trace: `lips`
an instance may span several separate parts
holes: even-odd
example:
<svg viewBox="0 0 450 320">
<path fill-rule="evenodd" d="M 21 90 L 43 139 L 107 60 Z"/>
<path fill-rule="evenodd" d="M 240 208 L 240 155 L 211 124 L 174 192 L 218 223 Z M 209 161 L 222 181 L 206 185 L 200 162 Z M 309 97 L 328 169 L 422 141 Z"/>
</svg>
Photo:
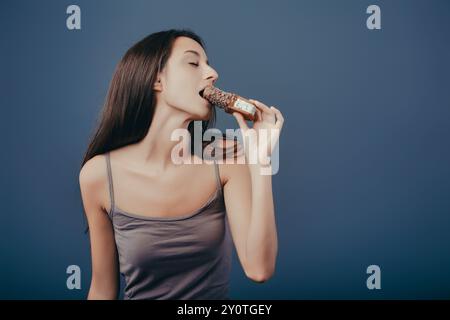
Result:
<svg viewBox="0 0 450 320">
<path fill-rule="evenodd" d="M 207 103 L 210 108 L 212 105 L 210 101 L 203 97 L 203 95 L 205 88 L 203 89 L 198 92 L 199 95 L 202 99 L 203 100 Z"/>
<path fill-rule="evenodd" d="M 204 87 L 198 92 L 201 97 L 205 99 L 203 95 L 205 90 L 209 88 L 213 88 L 213 85 L 211 84 L 209 84 Z"/>
</svg>

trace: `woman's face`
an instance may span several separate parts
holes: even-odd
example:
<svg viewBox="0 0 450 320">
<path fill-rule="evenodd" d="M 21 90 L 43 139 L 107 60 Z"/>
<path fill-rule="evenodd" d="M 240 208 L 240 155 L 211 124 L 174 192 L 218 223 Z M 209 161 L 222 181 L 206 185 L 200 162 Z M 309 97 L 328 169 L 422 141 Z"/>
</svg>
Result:
<svg viewBox="0 0 450 320">
<path fill-rule="evenodd" d="M 212 105 L 205 99 L 200 96 L 199 92 L 208 85 L 214 84 L 218 77 L 217 73 L 208 63 L 207 56 L 201 45 L 191 38 L 185 37 L 178 37 L 174 42 L 171 54 L 166 64 L 159 77 L 160 83 L 155 84 L 159 91 L 158 99 L 162 99 L 169 106 L 190 114 L 193 120 L 206 120 L 210 118 Z"/>
</svg>

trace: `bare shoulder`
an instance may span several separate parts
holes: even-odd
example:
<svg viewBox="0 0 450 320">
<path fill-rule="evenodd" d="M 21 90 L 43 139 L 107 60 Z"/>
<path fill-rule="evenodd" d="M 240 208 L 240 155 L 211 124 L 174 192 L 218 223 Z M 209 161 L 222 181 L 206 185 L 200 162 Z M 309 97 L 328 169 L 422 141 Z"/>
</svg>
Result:
<svg viewBox="0 0 450 320">
<path fill-rule="evenodd" d="M 92 158 L 85 163 L 81 169 L 79 175 L 79 179 L 80 189 L 83 196 L 83 200 L 90 203 L 93 203 L 100 207 L 105 208 L 106 199 L 105 198 L 105 194 L 107 183 L 107 168 L 106 164 L 105 155 L 97 155 Z"/>
<path fill-rule="evenodd" d="M 96 155 L 85 163 L 80 171 L 79 178 L 80 186 L 89 187 L 97 187 L 104 183 L 105 179 L 106 167 L 105 155 Z"/>
<path fill-rule="evenodd" d="M 248 171 L 249 170 L 245 160 L 244 149 L 242 143 L 235 139 L 224 137 L 219 141 L 219 146 L 221 146 L 222 150 L 223 157 L 218 162 L 221 174 L 222 181 L 226 184 L 233 176 L 245 176 Z"/>
</svg>

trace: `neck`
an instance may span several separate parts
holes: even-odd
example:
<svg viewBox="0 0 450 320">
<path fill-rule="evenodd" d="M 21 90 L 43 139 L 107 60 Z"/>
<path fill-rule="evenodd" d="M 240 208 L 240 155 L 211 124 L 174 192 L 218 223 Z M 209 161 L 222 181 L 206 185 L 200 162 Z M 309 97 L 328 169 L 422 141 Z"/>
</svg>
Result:
<svg viewBox="0 0 450 320">
<path fill-rule="evenodd" d="M 189 123 L 193 120 L 188 113 L 172 108 L 166 105 L 156 105 L 154 115 L 149 130 L 143 140 L 137 143 L 133 147 L 133 158 L 138 162 L 144 165 L 151 165 L 159 171 L 165 171 L 170 167 L 175 165 L 173 162 L 171 157 L 173 148 L 181 142 L 179 140 L 173 141 L 171 140 L 171 136 L 175 129 L 181 129 L 187 130 Z"/>
</svg>

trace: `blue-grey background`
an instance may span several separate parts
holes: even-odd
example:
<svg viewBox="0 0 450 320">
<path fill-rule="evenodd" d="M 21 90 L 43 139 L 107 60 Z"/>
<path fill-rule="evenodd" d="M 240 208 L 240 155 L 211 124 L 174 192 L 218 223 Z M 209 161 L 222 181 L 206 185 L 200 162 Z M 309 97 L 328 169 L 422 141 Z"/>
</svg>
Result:
<svg viewBox="0 0 450 320">
<path fill-rule="evenodd" d="M 384 299 L 450 298 L 450 61 L 450 1 L 333 1 L 229 1 L 215 2 L 206 0 L 176 1 L 10 1 L 2 1 L 0 13 L 1 53 L 1 144 L 0 299 L 84 299 L 89 288 L 91 267 L 88 237 L 83 232 L 85 224 L 78 184 L 79 166 L 107 91 L 115 66 L 129 47 L 150 33 L 170 28 L 190 28 L 204 38 L 209 59 L 220 75 L 218 85 L 224 89 L 277 106 L 286 118 L 280 141 L 280 170 L 273 181 L 279 242 L 279 252 L 276 273 L 268 283 L 258 284 L 247 280 L 235 254 L 232 274 L 231 297 L 235 299 Z M 80 265 L 82 272 L 82 290 L 66 289 L 66 267 L 72 264 Z M 66 27 L 66 9 L 72 3 L 81 7 L 81 30 L 70 31 Z M 366 7 L 375 3 L 381 7 L 381 30 L 368 30 Z M 366 269 L 371 263 L 381 267 L 381 290 L 368 290 Z M 238 128 L 233 117 L 219 111 L 217 127 Z"/>
</svg>

